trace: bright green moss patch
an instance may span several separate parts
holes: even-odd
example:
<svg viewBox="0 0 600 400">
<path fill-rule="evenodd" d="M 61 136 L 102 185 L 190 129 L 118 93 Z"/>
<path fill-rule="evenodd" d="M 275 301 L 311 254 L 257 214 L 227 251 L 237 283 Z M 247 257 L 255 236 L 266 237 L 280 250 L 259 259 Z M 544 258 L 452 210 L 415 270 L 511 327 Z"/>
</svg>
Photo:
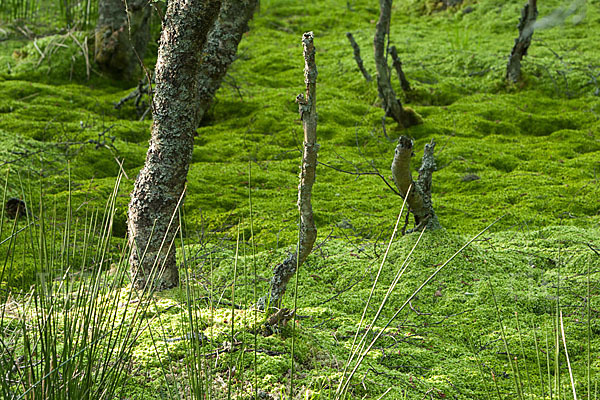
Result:
<svg viewBox="0 0 600 400">
<path fill-rule="evenodd" d="M 433 177 L 433 203 L 445 231 L 426 234 L 373 329 L 383 333 L 350 384 L 353 398 L 377 398 L 391 387 L 388 398 L 495 398 L 494 375 L 502 397 L 516 398 L 513 375 L 501 338 L 499 316 L 503 322 L 511 354 L 517 356 L 526 393 L 542 399 L 536 356 L 540 354 L 545 388 L 546 335 L 553 355 L 556 327 L 557 297 L 562 308 L 567 344 L 580 398 L 586 394 L 587 303 L 587 270 L 592 284 L 591 369 L 595 383 L 600 362 L 596 356 L 600 331 L 596 309 L 599 258 L 588 245 L 598 250 L 600 211 L 600 108 L 597 57 L 598 6 L 592 3 L 560 25 L 536 31 L 523 67 L 523 82 L 507 86 L 503 78 L 508 54 L 514 41 L 522 1 L 471 0 L 442 12 L 437 1 L 394 2 L 390 43 L 396 46 L 413 90 L 403 94 L 394 75 L 392 83 L 402 101 L 423 117 L 423 124 L 402 131 L 388 117 L 384 132 L 376 84 L 366 82 L 357 69 L 345 32 L 353 32 L 368 71 L 375 76 L 372 39 L 378 14 L 376 1 L 309 1 L 265 0 L 240 46 L 238 57 L 196 136 L 185 201 L 183 230 L 186 268 L 199 301 L 195 305 L 203 334 L 210 339 L 199 351 L 203 354 L 220 350 L 230 338 L 231 310 L 214 299 L 231 300 L 234 242 L 238 229 L 243 242 L 238 267 L 235 325 L 241 350 L 207 358 L 215 398 L 226 398 L 229 365 L 236 365 L 239 398 L 250 398 L 255 369 L 260 388 L 277 397 L 286 393 L 290 367 L 291 325 L 270 337 L 257 336 L 257 366 L 254 361 L 254 289 L 259 297 L 266 293 L 273 267 L 283 260 L 297 240 L 297 186 L 303 134 L 294 97 L 304 90 L 301 33 L 314 30 L 318 73 L 317 93 L 319 160 L 312 201 L 319 233 L 315 250 L 301 270 L 296 346 L 296 386 L 301 396 L 327 398 L 337 384 L 401 203 L 378 176 L 360 174 L 377 170 L 391 183 L 390 167 L 397 137 L 403 133 L 416 140 L 413 170 L 415 177 L 424 145 L 435 139 L 438 170 Z M 33 215 L 30 221 L 3 219 L 1 238 L 2 288 L 28 289 L 35 281 L 40 258 L 35 251 L 44 219 L 48 245 L 59 249 L 66 228 L 76 244 L 69 255 L 73 267 L 99 262 L 84 252 L 82 232 L 97 218 L 97 231 L 109 228 L 112 235 L 106 269 L 119 258 L 126 233 L 128 196 L 146 155 L 151 121 L 139 121 L 133 103 L 116 110 L 113 105 L 133 90 L 132 85 L 109 80 L 90 67 L 89 80 L 82 45 L 91 33 L 55 34 L 30 41 L 8 35 L 0 50 L 0 184 L 9 170 L 6 196 L 24 198 Z M 189 375 L 187 341 L 165 342 L 186 332 L 185 293 L 175 290 L 159 295 L 157 305 L 144 317 L 150 329 L 141 332 L 133 357 L 126 395 L 133 399 L 167 398 Z M 395 239 L 366 317 L 371 318 L 417 237 L 410 235 Z M 438 274 L 388 327 L 385 323 L 421 283 L 472 236 L 501 216 L 505 217 Z M 110 224 L 101 224 L 106 204 L 119 174 L 123 176 Z M 540 5 L 540 19 L 565 5 L 555 0 Z M 559 379 L 563 393 L 570 391 L 563 350 Z M 146 63 L 152 67 L 157 45 L 152 44 Z M 31 222 L 33 231 L 8 237 Z M 65 223 L 69 203 L 73 217 L 71 226 Z M 257 246 L 256 260 L 251 258 L 250 240 Z M 291 308 L 291 288 L 284 303 Z M 519 315 L 520 335 L 514 313 Z"/>
</svg>

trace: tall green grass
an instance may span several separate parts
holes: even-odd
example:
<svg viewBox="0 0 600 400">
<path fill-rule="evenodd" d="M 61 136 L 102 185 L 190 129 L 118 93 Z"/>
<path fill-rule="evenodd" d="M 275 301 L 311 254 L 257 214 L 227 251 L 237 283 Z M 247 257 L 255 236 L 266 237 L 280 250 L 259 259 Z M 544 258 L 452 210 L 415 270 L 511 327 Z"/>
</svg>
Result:
<svg viewBox="0 0 600 400">
<path fill-rule="evenodd" d="M 17 20 L 30 20 L 35 18 L 39 9 L 40 0 L 0 0 L 0 20 L 4 20 L 6 22 L 11 22 Z"/>
<path fill-rule="evenodd" d="M 123 385 L 131 366 L 131 356 L 138 337 L 144 328 L 141 317 L 148 305 L 148 292 L 137 292 L 127 289 L 129 279 L 126 266 L 130 247 L 122 245 L 118 254 L 110 253 L 112 224 L 120 180 L 120 176 L 103 210 L 88 209 L 74 217 L 70 188 L 63 218 L 59 218 L 56 207 L 49 211 L 43 197 L 41 181 L 39 198 L 34 200 L 30 189 L 24 197 L 29 208 L 25 221 L 15 220 L 8 235 L 12 241 L 24 240 L 23 246 L 30 252 L 38 271 L 36 281 L 30 291 L 18 292 L 5 285 L 0 293 L 2 304 L 0 316 L 0 397 L 7 400 L 32 399 L 112 399 L 121 397 Z M 10 245 L 2 248 L 10 258 L 15 251 Z M 35 202 L 37 210 L 33 212 Z"/>
<path fill-rule="evenodd" d="M 150 307 L 159 308 L 150 287 L 139 293 L 128 289 L 127 261 L 130 249 L 121 242 L 118 255 L 110 251 L 112 224 L 120 177 L 104 208 L 100 210 L 82 208 L 74 213 L 69 189 L 64 211 L 45 203 L 41 182 L 37 198 L 32 193 L 35 189 L 26 184 L 19 185 L 31 212 L 19 220 L 2 219 L 0 226 L 1 249 L 6 252 L 5 270 L 15 263 L 13 249 L 17 241 L 31 253 L 39 274 L 31 290 L 18 292 L 5 285 L 1 291 L 3 305 L 0 317 L 0 372 L 5 379 L 0 380 L 0 396 L 10 400 L 48 398 L 108 399 L 126 396 L 123 388 L 133 366 L 135 343 L 149 325 L 158 326 L 156 331 L 150 331 L 153 346 L 170 399 L 261 398 L 257 370 L 258 329 L 259 321 L 256 307 L 257 274 L 252 243 L 247 244 L 243 234 L 238 234 L 231 263 L 231 282 L 219 289 L 202 287 L 188 253 L 190 236 L 184 235 L 185 214 L 179 210 L 179 243 L 181 250 L 182 287 L 174 292 L 181 296 L 181 341 L 170 343 L 160 311 L 149 321 L 142 317 Z M 506 358 L 506 365 L 510 364 L 512 388 L 492 373 L 486 371 L 488 360 L 479 354 L 472 343 L 471 332 L 465 335 L 473 352 L 485 399 L 523 398 L 528 399 L 597 398 L 591 374 L 591 355 L 587 357 L 586 376 L 577 375 L 571 364 L 569 343 L 559 297 L 562 278 L 557 277 L 556 316 L 530 322 L 531 333 L 526 339 L 518 313 L 506 319 L 490 282 L 490 288 Z M 338 379 L 315 385 L 316 399 L 348 399 L 356 397 L 348 388 L 375 343 L 409 302 L 446 266 L 478 236 L 470 240 L 420 284 L 385 324 L 378 324 L 378 318 L 410 264 L 411 256 L 420 243 L 420 237 L 401 263 L 371 321 L 365 326 L 370 297 L 367 301 L 353 343 L 348 349 L 348 361 L 340 367 Z M 291 370 L 283 396 L 293 399 L 299 395 L 295 373 Z M 211 331 L 217 324 L 213 314 L 218 310 L 229 318 L 223 334 L 215 334 Z M 294 365 L 294 344 L 305 338 L 293 323 L 291 333 L 290 366 Z M 585 288 L 586 316 L 591 315 L 589 269 Z M 379 266 L 381 272 L 397 231 L 398 221 Z M 302 296 L 297 274 L 292 302 L 298 307 L 297 296 Z M 209 259 L 209 283 L 215 282 L 211 272 L 218 264 Z M 586 350 L 591 353 L 591 332 L 588 324 Z M 230 301 L 226 311 L 220 304 L 225 293 Z M 225 378 L 225 389 L 215 387 L 215 380 Z M 386 398 L 391 390 L 383 387 L 378 397 Z M 246 248 L 251 250 L 251 268 L 247 266 Z M 254 353 L 254 360 L 244 360 L 246 350 Z M 243 299 L 243 310 L 237 310 L 236 298 Z M 228 340 L 225 345 L 214 340 L 219 337 Z M 245 347 L 254 340 L 254 350 Z M 372 293 L 380 280 L 374 279 Z M 587 395 L 576 394 L 583 387 Z M 251 190 L 247 201 L 253 202 Z M 250 228 L 254 224 L 250 214 Z"/>
<path fill-rule="evenodd" d="M 98 0 L 0 0 L 0 21 L 7 23 L 21 22 L 33 24 L 41 23 L 55 26 L 56 28 L 88 30 L 95 26 L 95 19 L 97 18 Z"/>
</svg>

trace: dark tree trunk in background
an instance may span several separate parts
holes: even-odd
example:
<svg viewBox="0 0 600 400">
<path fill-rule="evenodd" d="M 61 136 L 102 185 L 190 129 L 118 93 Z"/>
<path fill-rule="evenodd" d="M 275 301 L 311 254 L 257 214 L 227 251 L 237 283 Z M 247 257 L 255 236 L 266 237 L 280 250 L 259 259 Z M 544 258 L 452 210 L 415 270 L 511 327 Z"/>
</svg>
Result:
<svg viewBox="0 0 600 400">
<path fill-rule="evenodd" d="M 129 239 L 134 249 L 129 262 L 135 287 L 143 288 L 150 279 L 157 290 L 175 286 L 179 282 L 173 242 L 178 225 L 177 204 L 183 192 L 192 152 L 194 135 L 198 122 L 196 117 L 200 101 L 198 82 L 198 74 L 202 53 L 209 32 L 219 12 L 221 2 L 217 0 L 169 0 L 161 36 L 155 73 L 156 85 L 153 101 L 153 123 L 149 148 L 145 164 L 136 180 L 129 207 L 128 221 Z"/>
<path fill-rule="evenodd" d="M 305 67 L 304 72 L 306 89 L 304 94 L 297 95 L 297 100 L 304 131 L 304 144 L 297 203 L 300 215 L 299 248 L 274 269 L 274 275 L 271 281 L 269 299 L 270 308 L 269 312 L 277 310 L 281 307 L 281 302 L 288 282 L 297 270 L 303 263 L 311 252 L 317 235 L 317 231 L 314 220 L 311 202 L 312 188 L 316 178 L 317 153 L 319 146 L 316 142 L 317 116 L 316 109 L 316 88 L 317 70 L 315 62 L 315 48 L 313 42 L 313 32 L 306 32 L 302 40 L 304 49 Z"/>
<path fill-rule="evenodd" d="M 519 82 L 521 75 L 521 60 L 526 54 L 531 42 L 534 31 L 534 25 L 538 15 L 536 0 L 529 0 L 527 4 L 523 7 L 518 25 L 519 36 L 515 41 L 513 48 L 509 57 L 506 74 L 506 78 L 509 82 L 514 83 Z"/>
<path fill-rule="evenodd" d="M 129 80 L 135 77 L 150 38 L 150 25 L 151 7 L 148 0 L 127 0 L 127 10 L 124 0 L 99 0 L 98 7 L 99 14 L 95 34 L 95 40 L 94 59 L 100 68 L 115 78 Z"/>
<path fill-rule="evenodd" d="M 248 23 L 252 18 L 254 12 L 257 7 L 258 0 L 223 0 L 219 16 L 208 36 L 207 42 L 203 52 L 202 59 L 198 75 L 199 102 L 198 115 L 198 122 L 202 120 L 204 114 L 210 107 L 217 91 L 231 63 L 235 60 L 238 46 L 244 33 L 248 31 Z"/>
<path fill-rule="evenodd" d="M 377 70 L 377 82 L 379 95 L 382 101 L 386 116 L 392 117 L 397 123 L 406 128 L 420 123 L 420 119 L 412 110 L 403 108 L 402 104 L 397 98 L 391 84 L 390 73 L 386 56 L 386 38 L 389 34 L 389 29 L 391 18 L 391 12 L 392 0 L 379 0 L 380 6 L 380 16 L 376 26 L 376 31 L 374 39 L 375 62 Z"/>
<path fill-rule="evenodd" d="M 413 155 L 413 142 L 407 136 L 400 136 L 391 168 L 394 181 L 401 195 L 404 197 L 408 194 L 407 203 L 415 219 L 415 230 L 423 230 L 426 226 L 428 230 L 440 229 L 441 226 L 433 209 L 431 197 L 432 174 L 436 169 L 435 161 L 433 155 L 435 144 L 433 140 L 425 146 L 424 154 L 419 172 L 419 176 L 416 182 L 413 181 L 410 169 L 410 160 Z"/>
</svg>

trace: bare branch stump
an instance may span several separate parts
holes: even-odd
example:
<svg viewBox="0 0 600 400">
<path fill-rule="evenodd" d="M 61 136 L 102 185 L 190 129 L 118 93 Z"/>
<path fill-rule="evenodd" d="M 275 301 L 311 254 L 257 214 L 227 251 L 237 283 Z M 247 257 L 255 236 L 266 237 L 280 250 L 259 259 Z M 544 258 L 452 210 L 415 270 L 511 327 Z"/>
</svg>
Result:
<svg viewBox="0 0 600 400">
<path fill-rule="evenodd" d="M 423 230 L 426 226 L 428 230 L 440 229 L 441 226 L 433 209 L 431 197 L 432 175 L 436 168 L 435 160 L 433 155 L 435 146 L 435 142 L 433 140 L 425 146 L 424 154 L 417 181 L 413 181 L 410 169 L 410 160 L 413 155 L 413 141 L 405 136 L 401 136 L 396 147 L 391 169 L 394 181 L 399 192 L 404 198 L 408 193 L 407 203 L 415 219 L 415 227 L 413 231 Z"/>
<path fill-rule="evenodd" d="M 352 33 L 348 32 L 347 31 L 346 35 L 349 40 L 351 45 L 353 49 L 354 58 L 362 74 L 368 83 L 372 81 L 371 76 L 365 68 L 360 53 L 360 48 L 353 37 Z"/>
<path fill-rule="evenodd" d="M 390 46 L 390 54 L 392 58 L 393 64 L 396 71 L 403 91 L 407 92 L 411 91 L 411 87 L 406 77 L 402 68 L 402 63 L 398 56 L 397 51 L 395 46 Z"/>
<path fill-rule="evenodd" d="M 391 18 L 391 10 L 392 0 L 379 0 L 380 6 L 380 14 L 379 19 L 376 25 L 376 30 L 374 38 L 374 42 L 375 62 L 377 70 L 377 81 L 379 97 L 381 98 L 386 115 L 391 117 L 399 124 L 405 128 L 421 123 L 420 117 L 411 109 L 403 107 L 392 87 L 390 77 L 390 73 L 385 52 L 386 44 L 386 37 L 389 33 L 389 29 Z"/>
<path fill-rule="evenodd" d="M 529 0 L 528 2 L 521 11 L 521 16 L 518 23 L 519 37 L 515 39 L 515 43 L 510 54 L 506 72 L 506 78 L 509 82 L 514 83 L 519 82 L 521 75 L 521 60 L 526 55 L 531 42 L 534 31 L 534 25 L 538 15 L 536 0 Z"/>
<path fill-rule="evenodd" d="M 300 218 L 299 247 L 295 253 L 290 254 L 286 260 L 276 266 L 271 281 L 268 301 L 269 307 L 268 313 L 277 312 L 280 308 L 287 284 L 296 271 L 303 263 L 311 252 L 317 235 L 317 231 L 314 220 L 311 202 L 311 192 L 316 176 L 317 154 L 319 146 L 316 142 L 317 117 L 316 108 L 316 91 L 317 69 L 315 62 L 315 48 L 313 42 L 313 32 L 308 32 L 303 35 L 302 41 L 304 50 L 305 67 L 304 72 L 306 89 L 304 94 L 299 94 L 296 99 L 298 104 L 304 132 L 304 148 L 298 190 L 298 206 Z M 266 303 L 263 298 L 262 304 Z"/>
</svg>

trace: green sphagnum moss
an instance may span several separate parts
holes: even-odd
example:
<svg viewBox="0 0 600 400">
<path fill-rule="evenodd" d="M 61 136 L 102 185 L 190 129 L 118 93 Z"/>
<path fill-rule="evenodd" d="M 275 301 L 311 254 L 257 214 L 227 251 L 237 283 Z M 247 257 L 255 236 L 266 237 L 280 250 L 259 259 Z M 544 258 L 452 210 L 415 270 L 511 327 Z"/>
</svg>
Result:
<svg viewBox="0 0 600 400">
<path fill-rule="evenodd" d="M 598 77 L 599 3 L 595 1 L 561 25 L 536 31 L 523 67 L 523 83 L 508 87 L 502 79 L 523 1 L 473 0 L 441 12 L 435 1 L 395 1 L 390 34 L 413 90 L 401 99 L 423 117 L 423 124 L 401 132 L 389 118 L 383 132 L 376 83 L 366 83 L 357 69 L 345 33 L 350 30 L 361 47 L 366 68 L 374 74 L 372 39 L 378 14 L 377 1 L 321 1 L 263 0 L 230 72 L 196 138 L 185 204 L 186 265 L 196 292 L 213 299 L 213 310 L 202 298 L 194 305 L 209 341 L 199 353 L 211 353 L 231 342 L 231 306 L 226 304 L 231 288 L 234 242 L 237 231 L 250 243 L 251 231 L 248 196 L 248 159 L 252 162 L 253 239 L 258 251 L 255 259 L 240 257 L 239 263 L 257 264 L 257 293 L 265 293 L 272 269 L 290 251 L 297 237 L 297 180 L 302 134 L 294 96 L 303 90 L 300 36 L 305 31 L 314 30 L 318 64 L 319 161 L 341 170 L 371 172 L 375 166 L 389 182 L 395 140 L 401 133 L 416 139 L 415 175 L 423 145 L 435 138 L 438 169 L 433 178 L 433 203 L 445 231 L 426 234 L 380 319 L 381 326 L 430 273 L 487 224 L 507 213 L 491 232 L 468 248 L 431 282 L 379 339 L 350 386 L 351 398 L 376 398 L 390 388 L 386 398 L 422 399 L 426 392 L 434 398 L 476 399 L 500 392 L 504 398 L 515 398 L 517 392 L 502 341 L 489 285 L 493 286 L 511 355 L 517 357 L 522 379 L 528 369 L 530 382 L 524 382 L 525 398 L 543 399 L 548 385 L 545 366 L 539 374 L 535 340 L 550 336 L 550 352 L 554 353 L 557 268 L 560 264 L 561 302 L 571 364 L 579 393 L 587 393 L 586 273 L 591 266 L 591 391 L 600 371 L 600 325 L 597 313 L 599 257 L 587 246 L 600 247 L 600 105 Z M 40 193 L 48 216 L 56 209 L 57 232 L 62 232 L 68 194 L 67 161 L 71 162 L 73 216 L 83 221 L 83 209 L 101 209 L 122 167 L 125 174 L 116 206 L 109 254 L 116 254 L 125 241 L 128 194 L 145 158 L 151 121 L 138 121 L 133 104 L 116 111 L 113 105 L 133 89 L 100 75 L 92 66 L 88 81 L 84 54 L 69 34 L 51 34 L 33 41 L 24 40 L 10 27 L 0 25 L 7 33 L 0 46 L 0 177 L 10 168 L 6 197 L 23 197 L 37 216 Z M 299 397 L 328 399 L 337 386 L 379 260 L 402 202 L 374 175 L 348 175 L 319 164 L 313 194 L 319 244 L 300 274 L 296 336 L 295 386 Z M 161 293 L 145 315 L 149 328 L 138 339 L 126 388 L 127 399 L 167 399 L 188 371 L 182 363 L 190 361 L 187 341 L 166 342 L 164 338 L 181 336 L 186 316 L 185 296 L 177 289 Z M 229 364 L 246 371 L 236 398 L 252 398 L 255 367 L 260 389 L 276 396 L 287 391 L 291 326 L 271 337 L 258 336 L 257 366 L 253 357 L 225 353 L 217 361 L 210 355 L 211 393 L 218 399 L 226 394 Z M 0 263 L 8 271 L 0 287 L 26 290 L 35 280 L 36 272 L 28 243 L 19 235 L 12 245 L 0 244 Z M 380 301 L 416 237 L 410 234 L 394 241 L 375 298 Z M 253 347 L 254 310 L 235 310 L 234 332 L 241 332 L 248 347 Z M 252 276 L 239 276 L 236 299 L 253 298 Z M 540 19 L 566 5 L 557 0 L 539 3 Z M 570 393 L 570 384 L 561 349 L 561 392 Z M 94 263 L 75 245 L 72 263 Z M 92 32 L 77 32 L 74 37 L 91 45 Z M 10 235 L 11 219 L 3 224 L 1 242 Z M 154 44 L 145 64 L 152 67 L 157 48 Z M 516 311 L 522 324 L 520 336 L 513 318 Z M 46 239 L 59 243 L 61 233 Z M 537 325 L 536 335 L 527 327 Z M 395 91 L 402 93 L 394 77 Z"/>
</svg>

